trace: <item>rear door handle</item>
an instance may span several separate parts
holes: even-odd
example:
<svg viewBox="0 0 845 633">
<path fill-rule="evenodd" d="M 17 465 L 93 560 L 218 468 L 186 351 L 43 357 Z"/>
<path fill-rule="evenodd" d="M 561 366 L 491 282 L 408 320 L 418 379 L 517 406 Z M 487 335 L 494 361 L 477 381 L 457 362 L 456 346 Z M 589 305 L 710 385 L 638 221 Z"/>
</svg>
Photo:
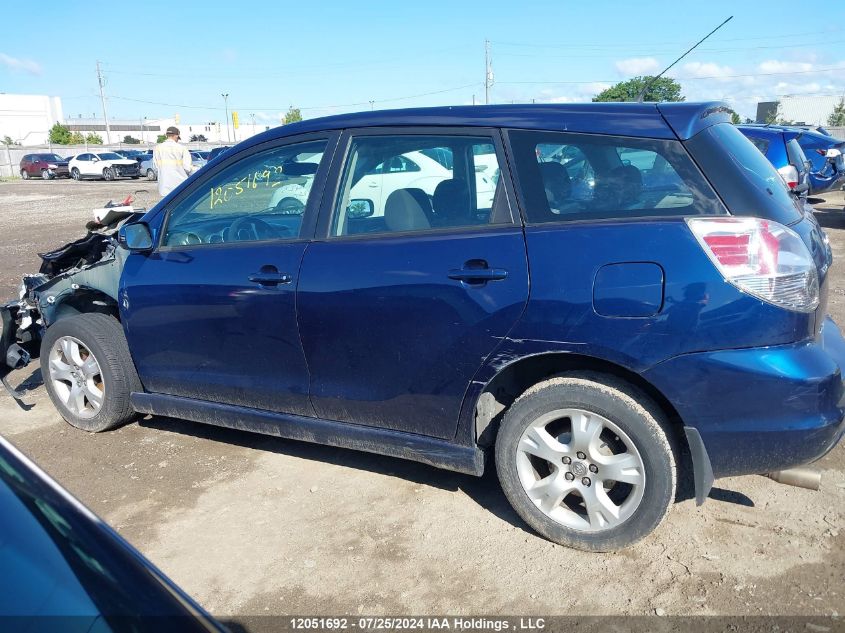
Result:
<svg viewBox="0 0 845 633">
<path fill-rule="evenodd" d="M 507 277 L 508 271 L 503 269 L 495 268 L 463 268 L 449 270 L 448 277 L 452 279 L 470 283 L 484 283 L 488 281 L 503 280 Z"/>
<path fill-rule="evenodd" d="M 277 272 L 265 271 L 263 270 L 249 275 L 248 279 L 252 282 L 267 286 L 275 286 L 281 284 L 287 284 L 291 282 L 292 278 L 290 274 Z"/>
</svg>

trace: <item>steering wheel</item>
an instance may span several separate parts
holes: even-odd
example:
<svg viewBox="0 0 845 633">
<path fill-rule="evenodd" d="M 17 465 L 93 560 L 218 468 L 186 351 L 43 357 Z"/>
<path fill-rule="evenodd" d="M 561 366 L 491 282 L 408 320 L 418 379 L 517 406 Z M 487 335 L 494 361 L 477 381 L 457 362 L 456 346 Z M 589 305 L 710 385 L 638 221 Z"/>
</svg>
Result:
<svg viewBox="0 0 845 633">
<path fill-rule="evenodd" d="M 275 212 L 285 215 L 302 215 L 304 212 L 305 206 L 299 199 L 289 196 L 288 196 L 281 199 L 275 206 Z"/>
<path fill-rule="evenodd" d="M 235 220 L 230 226 L 228 232 L 229 241 L 257 241 L 283 237 L 282 232 L 265 221 L 253 216 L 244 216 Z M 242 230 L 247 230 L 251 232 L 249 236 L 244 238 L 238 237 Z"/>
</svg>

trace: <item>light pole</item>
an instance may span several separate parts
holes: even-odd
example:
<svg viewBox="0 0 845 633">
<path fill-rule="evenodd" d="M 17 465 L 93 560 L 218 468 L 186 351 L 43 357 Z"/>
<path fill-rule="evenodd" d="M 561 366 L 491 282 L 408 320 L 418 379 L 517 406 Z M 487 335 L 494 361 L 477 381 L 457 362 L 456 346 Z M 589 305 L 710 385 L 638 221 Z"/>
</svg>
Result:
<svg viewBox="0 0 845 633">
<path fill-rule="evenodd" d="M 227 93 L 220 93 L 224 100 L 224 106 L 226 119 L 227 137 L 227 141 L 231 142 L 230 130 L 230 126 L 228 116 L 228 102 L 227 102 L 229 94 Z"/>
</svg>

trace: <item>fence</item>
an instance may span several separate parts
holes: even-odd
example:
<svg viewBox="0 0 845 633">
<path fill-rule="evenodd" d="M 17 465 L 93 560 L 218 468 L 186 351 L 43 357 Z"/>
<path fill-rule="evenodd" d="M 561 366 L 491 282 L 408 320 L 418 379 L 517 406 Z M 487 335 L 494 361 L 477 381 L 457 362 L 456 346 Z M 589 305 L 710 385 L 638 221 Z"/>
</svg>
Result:
<svg viewBox="0 0 845 633">
<path fill-rule="evenodd" d="M 156 143 L 133 144 L 115 143 L 108 145 L 60 145 L 50 144 L 38 146 L 28 146 L 24 148 L 12 146 L 0 145 L 0 177 L 15 177 L 20 175 L 20 162 L 24 155 L 39 153 L 55 153 L 62 157 L 69 157 L 84 152 L 92 151 L 97 152 L 109 151 L 113 149 L 131 149 L 148 150 L 154 147 Z M 189 142 L 184 145 L 190 149 L 205 150 L 227 144 L 223 143 L 198 142 Z"/>
</svg>

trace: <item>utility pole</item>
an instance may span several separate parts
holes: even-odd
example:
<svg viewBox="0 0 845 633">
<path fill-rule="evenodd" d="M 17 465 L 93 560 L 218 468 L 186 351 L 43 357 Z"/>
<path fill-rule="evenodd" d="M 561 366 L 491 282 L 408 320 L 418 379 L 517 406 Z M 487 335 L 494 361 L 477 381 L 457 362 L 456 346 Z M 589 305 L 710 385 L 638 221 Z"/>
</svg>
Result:
<svg viewBox="0 0 845 633">
<path fill-rule="evenodd" d="M 374 100 L 370 100 L 369 102 L 371 106 L 371 111 L 375 110 L 374 109 Z"/>
<path fill-rule="evenodd" d="M 256 134 L 255 127 L 255 115 L 253 112 L 250 116 L 252 125 L 251 136 L 253 136 Z"/>
<path fill-rule="evenodd" d="M 489 90 L 493 85 L 494 75 L 493 75 L 491 51 L 491 44 L 489 40 L 485 40 L 485 80 L 484 84 L 485 88 L 485 104 L 489 104 Z"/>
<path fill-rule="evenodd" d="M 100 62 L 97 60 L 96 65 L 100 96 L 102 105 L 106 135 L 106 144 L 110 144 L 110 128 L 107 115 L 106 102 L 104 94 L 104 88 L 105 82 L 100 69 Z"/>
<path fill-rule="evenodd" d="M 229 93 L 220 93 L 224 100 L 224 105 L 226 121 L 227 133 L 227 138 L 228 142 L 231 142 L 230 129 L 230 124 L 228 112 L 228 99 Z"/>
</svg>

